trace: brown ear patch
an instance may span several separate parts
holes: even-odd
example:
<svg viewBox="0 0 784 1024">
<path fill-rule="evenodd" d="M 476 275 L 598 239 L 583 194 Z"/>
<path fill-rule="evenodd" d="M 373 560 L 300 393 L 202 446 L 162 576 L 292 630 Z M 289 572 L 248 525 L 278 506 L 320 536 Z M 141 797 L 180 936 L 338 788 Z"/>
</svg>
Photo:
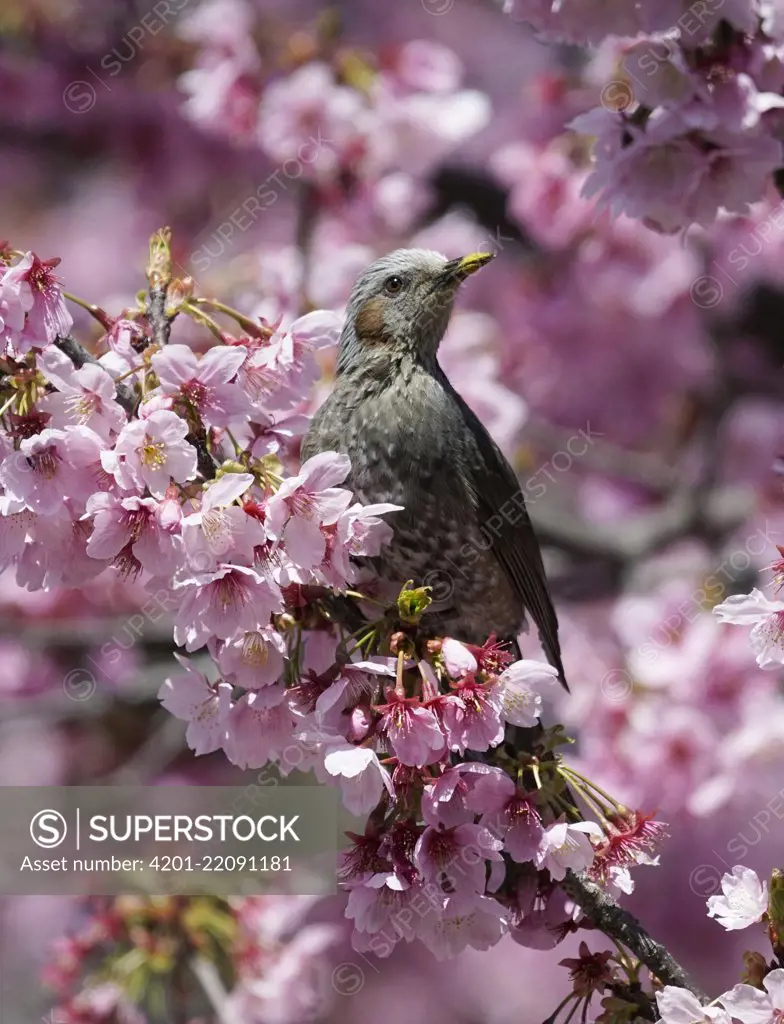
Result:
<svg viewBox="0 0 784 1024">
<path fill-rule="evenodd" d="M 382 343 L 390 340 L 390 335 L 384 321 L 384 311 L 386 303 L 383 297 L 377 296 L 366 301 L 357 313 L 355 324 L 357 336 L 361 340 L 373 343 Z"/>
</svg>

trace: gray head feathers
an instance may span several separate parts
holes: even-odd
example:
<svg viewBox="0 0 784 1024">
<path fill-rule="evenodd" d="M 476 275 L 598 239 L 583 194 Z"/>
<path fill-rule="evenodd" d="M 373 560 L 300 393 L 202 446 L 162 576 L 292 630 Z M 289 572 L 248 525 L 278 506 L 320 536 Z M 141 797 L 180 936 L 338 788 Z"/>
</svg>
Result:
<svg viewBox="0 0 784 1024">
<path fill-rule="evenodd" d="M 457 290 L 461 282 L 492 258 L 489 254 L 477 254 L 453 260 L 436 251 L 421 249 L 399 249 L 377 260 L 357 280 L 349 301 L 338 361 L 338 373 L 378 365 L 408 354 L 427 363 L 434 362 L 438 346 L 446 330 Z"/>
</svg>

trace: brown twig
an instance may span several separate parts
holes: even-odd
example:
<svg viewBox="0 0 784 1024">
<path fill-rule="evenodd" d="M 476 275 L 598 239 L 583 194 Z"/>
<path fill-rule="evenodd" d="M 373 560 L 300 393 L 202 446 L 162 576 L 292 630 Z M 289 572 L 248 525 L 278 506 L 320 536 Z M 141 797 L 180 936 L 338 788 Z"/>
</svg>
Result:
<svg viewBox="0 0 784 1024">
<path fill-rule="evenodd" d="M 652 938 L 638 920 L 630 912 L 619 906 L 607 892 L 584 875 L 568 871 L 562 885 L 567 894 L 576 902 L 598 929 L 624 945 L 664 984 L 687 989 L 703 1002 L 707 1002 L 709 997 L 693 983 L 686 972 L 663 945 Z"/>
<path fill-rule="evenodd" d="M 676 491 L 658 507 L 630 518 L 621 528 L 591 524 L 567 508 L 545 496 L 540 500 L 529 504 L 532 520 L 542 541 L 580 556 L 602 557 L 625 565 L 638 562 L 655 553 L 674 541 L 691 533 L 699 526 L 718 536 L 729 534 L 748 519 L 754 508 L 753 491 L 743 487 L 727 487 L 714 490 L 707 498 L 700 499 L 691 487 Z"/>
<path fill-rule="evenodd" d="M 163 285 L 157 284 L 150 287 L 147 313 L 155 344 L 162 347 L 168 344 L 170 337 L 172 318 L 166 314 L 166 302 L 167 294 L 166 289 Z"/>
<path fill-rule="evenodd" d="M 177 314 L 167 314 L 166 306 L 169 287 L 172 282 L 171 231 L 170 227 L 164 227 L 154 233 L 150 241 L 150 258 L 146 273 L 149 288 L 147 308 L 146 312 L 155 344 L 161 347 L 168 345 L 173 318 Z"/>
</svg>

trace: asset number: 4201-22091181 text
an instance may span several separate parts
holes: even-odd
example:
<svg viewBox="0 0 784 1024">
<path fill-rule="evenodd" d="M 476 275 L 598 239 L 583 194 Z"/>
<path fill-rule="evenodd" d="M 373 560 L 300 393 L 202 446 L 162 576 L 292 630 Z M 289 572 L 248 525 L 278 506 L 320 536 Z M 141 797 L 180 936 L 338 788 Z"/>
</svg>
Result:
<svg viewBox="0 0 784 1024">
<path fill-rule="evenodd" d="M 154 856 L 149 863 L 149 869 L 156 871 L 183 871 L 243 872 L 287 872 L 292 870 L 289 856 L 261 856 L 205 855 L 195 858 L 191 856 Z"/>
</svg>

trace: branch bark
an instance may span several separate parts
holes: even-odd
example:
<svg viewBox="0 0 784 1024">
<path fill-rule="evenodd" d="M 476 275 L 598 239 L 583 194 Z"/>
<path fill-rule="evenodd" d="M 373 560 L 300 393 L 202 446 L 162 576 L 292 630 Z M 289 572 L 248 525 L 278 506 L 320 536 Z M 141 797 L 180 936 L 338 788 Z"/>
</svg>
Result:
<svg viewBox="0 0 784 1024">
<path fill-rule="evenodd" d="M 162 347 L 168 344 L 170 336 L 172 318 L 165 313 L 166 301 L 166 288 L 162 285 L 152 285 L 149 290 L 148 315 L 155 344 Z"/>
<path fill-rule="evenodd" d="M 726 536 L 743 524 L 754 511 L 755 499 L 751 489 L 743 486 L 729 486 L 715 489 L 704 498 L 688 487 L 675 492 L 667 500 L 652 510 L 639 513 L 618 528 L 592 524 L 546 495 L 529 506 L 537 534 L 542 542 L 580 556 L 605 558 L 624 567 L 638 563 L 674 541 L 696 532 L 700 535 Z"/>
<path fill-rule="evenodd" d="M 186 440 L 193 445 L 197 453 L 197 467 L 204 480 L 211 480 L 215 478 L 217 465 L 208 448 L 206 437 L 203 433 L 199 434 L 192 432 L 187 435 Z"/>
<path fill-rule="evenodd" d="M 651 937 L 634 915 L 618 905 L 608 893 L 584 875 L 569 871 L 561 884 L 570 897 L 578 904 L 590 920 L 602 931 L 627 947 L 661 982 L 689 990 L 705 1004 L 710 998 L 693 983 L 686 972 L 663 945 Z"/>
</svg>

